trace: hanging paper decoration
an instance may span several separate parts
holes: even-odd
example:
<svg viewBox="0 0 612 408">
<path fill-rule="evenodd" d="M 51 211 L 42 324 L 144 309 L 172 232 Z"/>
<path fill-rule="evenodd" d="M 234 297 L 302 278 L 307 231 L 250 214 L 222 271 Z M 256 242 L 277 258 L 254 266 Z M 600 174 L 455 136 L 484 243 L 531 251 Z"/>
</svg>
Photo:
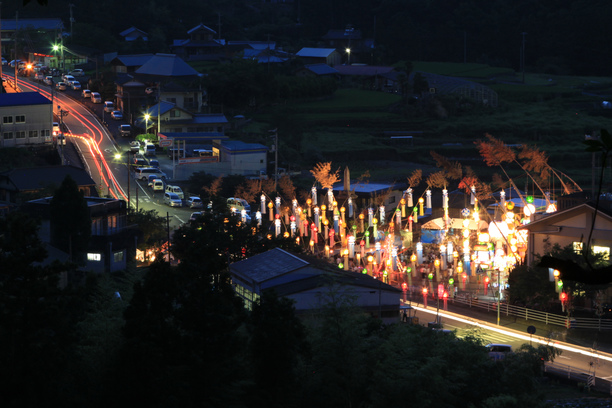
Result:
<svg viewBox="0 0 612 408">
<path fill-rule="evenodd" d="M 407 203 L 408 207 L 412 207 L 414 206 L 413 201 L 413 192 L 412 188 L 408 188 L 407 191 L 408 197 L 408 201 Z"/>
<path fill-rule="evenodd" d="M 312 195 L 312 205 L 316 206 L 318 204 L 317 201 L 317 191 L 316 187 L 312 187 L 311 191 Z"/>
<path fill-rule="evenodd" d="M 432 207 L 431 197 L 432 193 L 431 190 L 428 189 L 426 192 L 426 207 L 427 209 L 431 209 Z"/>
<path fill-rule="evenodd" d="M 470 204 L 473 205 L 475 205 L 475 196 L 476 190 L 475 186 L 471 186 Z"/>
</svg>

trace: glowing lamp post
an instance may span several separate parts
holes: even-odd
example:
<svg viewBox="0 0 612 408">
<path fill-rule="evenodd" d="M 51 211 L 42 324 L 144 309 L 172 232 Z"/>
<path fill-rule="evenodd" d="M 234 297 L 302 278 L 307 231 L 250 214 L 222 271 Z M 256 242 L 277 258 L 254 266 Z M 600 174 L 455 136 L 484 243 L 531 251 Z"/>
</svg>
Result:
<svg viewBox="0 0 612 408">
<path fill-rule="evenodd" d="M 427 302 L 428 288 L 427 287 L 423 287 L 422 292 L 423 296 L 423 300 L 424 308 L 427 308 Z"/>
<path fill-rule="evenodd" d="M 424 200 L 421 196 L 418 201 L 419 203 L 419 214 L 420 216 L 424 216 Z"/>
</svg>

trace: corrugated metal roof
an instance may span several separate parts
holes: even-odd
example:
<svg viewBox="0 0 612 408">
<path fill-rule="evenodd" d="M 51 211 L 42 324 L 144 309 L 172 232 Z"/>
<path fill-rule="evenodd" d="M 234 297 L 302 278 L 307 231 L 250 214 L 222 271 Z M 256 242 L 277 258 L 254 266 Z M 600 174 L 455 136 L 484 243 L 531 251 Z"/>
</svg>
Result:
<svg viewBox="0 0 612 408">
<path fill-rule="evenodd" d="M 0 106 L 4 107 L 9 106 L 38 105 L 51 104 L 51 101 L 42 95 L 37 92 L 21 92 L 19 93 L 4 93 L 0 94 Z"/>
<path fill-rule="evenodd" d="M 299 50 L 296 54 L 297 56 L 304 57 L 316 57 L 325 58 L 332 54 L 336 50 L 333 48 L 310 48 L 306 47 Z"/>
<path fill-rule="evenodd" d="M 173 54 L 156 54 L 135 71 L 138 74 L 170 77 L 185 76 L 197 76 L 199 73 L 180 58 Z"/>
<path fill-rule="evenodd" d="M 326 64 L 311 64 L 309 65 L 305 65 L 305 68 L 318 75 L 331 75 L 338 74 L 338 71 L 330 66 Z"/>
<path fill-rule="evenodd" d="M 279 248 L 276 248 L 266 252 L 261 253 L 239 262 L 233 263 L 231 266 L 232 271 L 241 275 L 244 279 L 261 284 L 267 280 L 305 268 L 310 265 L 308 262 L 290 253 Z"/>
<path fill-rule="evenodd" d="M 30 19 L 27 18 L 23 19 L 18 19 L 17 21 L 14 19 L 1 19 L 1 27 L 2 31 L 14 31 L 16 26 L 19 29 L 31 28 L 48 30 L 63 29 L 64 27 L 61 19 L 55 18 L 32 18 Z"/>
</svg>

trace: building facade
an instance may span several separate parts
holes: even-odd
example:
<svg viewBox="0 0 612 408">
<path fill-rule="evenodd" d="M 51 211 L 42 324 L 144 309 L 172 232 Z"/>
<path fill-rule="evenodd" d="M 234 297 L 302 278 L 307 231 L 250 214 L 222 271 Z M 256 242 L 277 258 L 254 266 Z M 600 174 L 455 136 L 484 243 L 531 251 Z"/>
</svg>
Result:
<svg viewBox="0 0 612 408">
<path fill-rule="evenodd" d="M 0 94 L 0 116 L 1 120 L 0 125 L 0 147 L 28 147 L 40 145 L 52 145 L 52 140 L 53 106 L 51 101 L 37 92 L 23 92 L 19 93 L 8 93 Z"/>
</svg>

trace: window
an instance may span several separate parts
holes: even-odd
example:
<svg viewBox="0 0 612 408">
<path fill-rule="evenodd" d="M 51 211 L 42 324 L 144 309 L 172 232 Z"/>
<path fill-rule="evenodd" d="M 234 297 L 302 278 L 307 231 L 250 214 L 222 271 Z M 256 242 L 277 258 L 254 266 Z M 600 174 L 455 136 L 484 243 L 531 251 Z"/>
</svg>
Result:
<svg viewBox="0 0 612 408">
<path fill-rule="evenodd" d="M 24 131 L 17 131 L 16 134 L 16 138 L 18 139 L 25 138 L 26 136 L 26 132 Z"/>
<path fill-rule="evenodd" d="M 596 254 L 600 254 L 602 255 L 604 260 L 609 260 L 610 254 L 610 247 L 606 247 L 595 245 L 593 247 L 593 253 Z"/>
<path fill-rule="evenodd" d="M 114 262 L 122 262 L 124 259 L 124 252 L 122 251 L 118 252 L 115 252 L 113 255 Z"/>
<path fill-rule="evenodd" d="M 583 247 L 583 243 L 581 242 L 573 242 L 573 249 L 576 254 L 581 254 L 582 252 Z"/>
<path fill-rule="evenodd" d="M 25 120 L 25 115 L 16 115 L 15 118 L 15 123 L 25 123 L 26 119 Z"/>
<path fill-rule="evenodd" d="M 89 261 L 93 261 L 97 262 L 101 261 L 101 254 L 99 253 L 88 253 L 87 256 L 87 260 Z"/>
<path fill-rule="evenodd" d="M 172 103 L 176 104 L 176 98 L 167 98 L 167 101 Z"/>
<path fill-rule="evenodd" d="M 3 132 L 3 138 L 6 140 L 13 139 L 13 132 Z"/>
<path fill-rule="evenodd" d="M 3 124 L 12 124 L 13 122 L 13 117 L 11 116 L 4 116 L 3 119 Z"/>
<path fill-rule="evenodd" d="M 38 136 L 38 131 L 36 130 L 30 130 L 28 136 L 31 138 L 37 138 Z"/>
<path fill-rule="evenodd" d="M 41 137 L 49 137 L 50 135 L 50 130 L 48 129 L 45 129 L 41 130 L 41 134 L 40 132 Z"/>
<path fill-rule="evenodd" d="M 180 111 L 175 109 L 174 109 L 170 111 L 170 117 L 174 118 L 179 117 L 180 117 Z"/>
</svg>

